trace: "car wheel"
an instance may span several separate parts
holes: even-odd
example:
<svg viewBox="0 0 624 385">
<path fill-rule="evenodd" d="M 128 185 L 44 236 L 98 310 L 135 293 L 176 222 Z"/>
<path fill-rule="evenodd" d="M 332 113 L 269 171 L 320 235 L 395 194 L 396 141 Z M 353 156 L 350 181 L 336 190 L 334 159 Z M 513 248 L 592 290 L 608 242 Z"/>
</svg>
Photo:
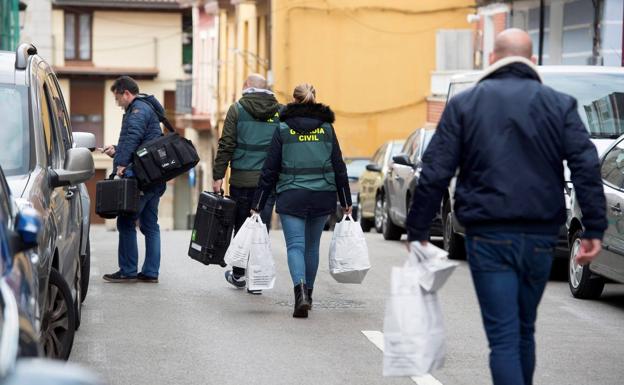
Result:
<svg viewBox="0 0 624 385">
<path fill-rule="evenodd" d="M 443 218 L 443 247 L 449 254 L 449 258 L 454 259 L 465 259 L 466 255 L 464 242 L 462 237 L 454 231 L 453 222 L 453 216 L 449 201 L 446 201 L 444 205 Z"/>
<path fill-rule="evenodd" d="M 44 351 L 46 357 L 64 360 L 67 360 L 71 352 L 75 331 L 76 316 L 70 289 L 67 283 L 61 275 L 56 269 L 52 268 L 50 274 L 48 285 L 46 307 L 43 317 L 42 326 L 42 343 Z"/>
<path fill-rule="evenodd" d="M 81 265 L 81 302 L 84 302 L 88 291 L 90 274 L 90 238 L 88 238 L 87 241 L 85 254 L 82 258 Z"/>
<path fill-rule="evenodd" d="M 389 203 L 386 195 L 383 201 L 383 210 L 382 233 L 385 240 L 400 240 L 402 234 L 402 230 L 392 222 L 389 213 Z"/>
<path fill-rule="evenodd" d="M 580 299 L 594 299 L 599 298 L 603 291 L 605 282 L 603 278 L 593 275 L 589 268 L 589 264 L 583 266 L 576 263 L 575 258 L 580 248 L 582 230 L 577 230 L 572 238 L 570 250 L 569 267 L 569 276 L 568 280 L 570 289 L 573 296 Z"/>
<path fill-rule="evenodd" d="M 374 224 L 375 228 L 378 233 L 382 233 L 383 227 L 383 196 L 380 192 L 376 197 L 374 212 Z"/>
</svg>

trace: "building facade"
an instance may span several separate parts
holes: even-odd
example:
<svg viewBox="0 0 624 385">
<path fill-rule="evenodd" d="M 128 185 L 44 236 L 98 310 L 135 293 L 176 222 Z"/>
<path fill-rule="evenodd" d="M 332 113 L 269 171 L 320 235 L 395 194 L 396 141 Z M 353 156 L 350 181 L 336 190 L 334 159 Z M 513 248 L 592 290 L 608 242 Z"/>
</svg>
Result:
<svg viewBox="0 0 624 385">
<path fill-rule="evenodd" d="M 95 135 L 98 146 L 117 143 L 120 131 L 123 112 L 116 104 L 110 88 L 115 78 L 122 75 L 130 75 L 138 81 L 141 92 L 155 95 L 163 104 L 170 117 L 175 109 L 176 80 L 186 77 L 183 66 L 183 43 L 184 39 L 183 20 L 186 10 L 178 0 L 52 0 L 50 34 L 52 42 L 50 56 L 46 58 L 53 66 L 60 80 L 61 87 L 68 106 L 73 130 L 90 132 Z M 176 224 L 177 201 L 189 202 L 190 194 L 187 188 L 179 189 L 180 184 L 188 183 L 183 177 L 170 182 L 160 205 L 160 224 L 163 229 L 173 229 Z M 96 175 L 88 185 L 91 197 L 94 202 L 95 182 L 105 178 L 112 170 L 112 160 L 103 154 L 94 152 Z M 187 203 L 180 209 L 185 223 L 188 209 Z M 92 212 L 92 223 L 103 222 Z"/>
</svg>

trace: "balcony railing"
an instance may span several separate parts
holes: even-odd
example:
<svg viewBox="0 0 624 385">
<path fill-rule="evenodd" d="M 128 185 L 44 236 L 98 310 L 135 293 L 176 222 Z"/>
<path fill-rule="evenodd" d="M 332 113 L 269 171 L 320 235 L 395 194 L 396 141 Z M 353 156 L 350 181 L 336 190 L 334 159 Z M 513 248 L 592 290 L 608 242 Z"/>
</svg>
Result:
<svg viewBox="0 0 624 385">
<path fill-rule="evenodd" d="M 192 82 L 191 78 L 186 80 L 176 80 L 176 114 L 192 114 Z"/>
</svg>

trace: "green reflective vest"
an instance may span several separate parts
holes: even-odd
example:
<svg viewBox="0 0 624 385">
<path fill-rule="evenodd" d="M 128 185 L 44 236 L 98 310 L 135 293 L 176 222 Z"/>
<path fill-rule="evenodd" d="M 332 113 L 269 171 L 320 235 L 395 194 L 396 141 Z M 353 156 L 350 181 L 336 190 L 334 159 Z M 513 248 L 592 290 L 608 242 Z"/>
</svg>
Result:
<svg viewBox="0 0 624 385">
<path fill-rule="evenodd" d="M 292 189 L 303 189 L 317 191 L 337 191 L 331 159 L 334 133 L 331 124 L 325 123 L 318 128 L 306 134 L 299 133 L 289 128 L 287 124 L 280 123 L 280 132 L 282 143 L 282 161 L 280 174 L 276 189 L 277 193 Z"/>
<path fill-rule="evenodd" d="M 237 143 L 231 163 L 232 170 L 249 171 L 257 171 L 261 170 L 267 155 L 275 131 L 279 125 L 279 116 L 277 112 L 274 117 L 265 122 L 257 120 L 249 113 L 245 110 L 241 104 L 237 103 L 238 116 L 237 127 Z"/>
</svg>

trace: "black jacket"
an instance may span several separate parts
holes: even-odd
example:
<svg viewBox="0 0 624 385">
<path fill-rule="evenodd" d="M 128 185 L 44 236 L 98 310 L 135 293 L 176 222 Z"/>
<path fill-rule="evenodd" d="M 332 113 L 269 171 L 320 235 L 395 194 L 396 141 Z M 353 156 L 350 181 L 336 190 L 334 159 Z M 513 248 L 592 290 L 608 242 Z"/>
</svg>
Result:
<svg viewBox="0 0 624 385">
<path fill-rule="evenodd" d="M 334 172 L 337 192 L 325 191 L 313 191 L 301 189 L 294 189 L 285 191 L 277 195 L 276 211 L 281 214 L 286 214 L 301 217 L 312 217 L 328 215 L 336 211 L 336 194 L 342 207 L 351 206 L 351 198 L 346 167 L 344 163 L 336 134 L 334 134 L 334 139 L 331 159 Z M 334 114 L 329 107 L 321 104 L 306 104 L 292 103 L 285 106 L 280 113 L 280 121 L 284 122 L 292 129 L 300 133 L 305 134 L 319 127 L 324 123 L 332 123 L 336 120 Z M 273 137 L 271 146 L 266 160 L 263 167 L 252 207 L 257 211 L 261 211 L 265 204 L 266 200 L 278 181 L 282 163 L 282 142 L 279 129 L 277 129 Z"/>
<path fill-rule="evenodd" d="M 605 214 L 605 200 L 600 174 L 597 152 L 577 111 L 577 102 L 573 97 L 556 91 L 542 84 L 538 74 L 530 63 L 517 58 L 508 58 L 492 68 L 476 86 L 455 96 L 448 102 L 436 132 L 423 157 L 424 165 L 407 220 L 409 240 L 427 240 L 431 220 L 439 209 L 441 200 L 450 180 L 459 168 L 455 197 L 455 215 L 468 231 L 503 231 L 556 234 L 566 218 L 564 195 L 564 159 L 570 169 L 576 194 L 583 213 L 583 221 L 586 228 L 584 237 L 601 238 L 607 226 Z"/>
</svg>

